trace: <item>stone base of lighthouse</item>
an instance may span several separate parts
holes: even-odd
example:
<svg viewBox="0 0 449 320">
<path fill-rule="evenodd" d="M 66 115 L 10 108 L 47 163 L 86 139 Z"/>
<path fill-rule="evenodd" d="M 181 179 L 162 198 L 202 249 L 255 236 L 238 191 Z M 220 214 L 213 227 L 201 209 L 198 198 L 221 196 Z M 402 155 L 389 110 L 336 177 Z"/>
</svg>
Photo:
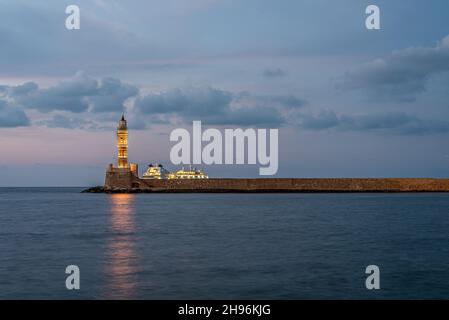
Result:
<svg viewBox="0 0 449 320">
<path fill-rule="evenodd" d="M 129 168 L 117 168 L 110 164 L 106 172 L 105 178 L 105 182 L 104 187 L 107 189 L 129 189 L 145 187 L 144 186 L 138 176 L 138 168 L 136 164 L 131 164 Z"/>
</svg>

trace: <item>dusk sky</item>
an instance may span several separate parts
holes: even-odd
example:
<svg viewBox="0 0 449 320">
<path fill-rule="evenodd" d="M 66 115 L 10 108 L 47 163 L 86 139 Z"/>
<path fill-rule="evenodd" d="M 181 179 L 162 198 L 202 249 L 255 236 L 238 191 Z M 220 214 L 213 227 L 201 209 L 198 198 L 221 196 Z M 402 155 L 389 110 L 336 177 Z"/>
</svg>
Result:
<svg viewBox="0 0 449 320">
<path fill-rule="evenodd" d="M 129 123 L 129 160 L 139 164 L 142 171 L 150 162 L 162 162 L 170 169 L 177 169 L 170 162 L 170 132 L 177 127 L 191 130 L 192 120 L 201 120 L 204 127 L 229 128 L 279 128 L 279 177 L 449 177 L 449 2 L 445 0 L 338 0 L 187 0 L 158 0 L 124 1 L 108 0 L 74 1 L 48 0 L 44 1 L 0 0 L 0 186 L 85 186 L 102 184 L 107 163 L 115 162 L 116 148 L 115 129 L 123 111 Z M 259 166 L 200 166 L 212 177 L 257 177 Z M 378 5 L 381 11 L 381 30 L 367 30 L 365 8 L 370 4 Z M 81 30 L 67 30 L 65 8 L 73 3 L 81 9 Z"/>
</svg>

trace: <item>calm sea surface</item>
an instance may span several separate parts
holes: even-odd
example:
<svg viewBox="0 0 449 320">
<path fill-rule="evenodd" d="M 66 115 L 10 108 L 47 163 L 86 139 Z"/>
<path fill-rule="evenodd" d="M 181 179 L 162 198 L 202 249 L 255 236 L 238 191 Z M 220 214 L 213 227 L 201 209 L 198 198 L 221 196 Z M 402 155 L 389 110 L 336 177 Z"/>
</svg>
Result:
<svg viewBox="0 0 449 320">
<path fill-rule="evenodd" d="M 0 298 L 75 299 L 79 298 L 198 299 L 228 299 L 237 298 L 270 299 L 349 298 L 449 298 L 449 194 L 154 194 L 124 195 L 80 194 L 81 188 L 0 188 Z M 379 265 L 381 274 L 381 291 L 365 290 L 365 267 L 371 264 Z M 81 290 L 65 290 L 65 267 L 72 264 L 79 266 L 81 273 Z"/>
</svg>

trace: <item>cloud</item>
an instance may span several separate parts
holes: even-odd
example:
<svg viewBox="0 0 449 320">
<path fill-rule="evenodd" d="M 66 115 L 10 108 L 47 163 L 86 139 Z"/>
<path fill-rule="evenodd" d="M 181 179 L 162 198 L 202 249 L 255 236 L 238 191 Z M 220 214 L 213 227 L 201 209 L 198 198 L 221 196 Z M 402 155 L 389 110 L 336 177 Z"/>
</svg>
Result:
<svg viewBox="0 0 449 320">
<path fill-rule="evenodd" d="M 259 108 L 253 107 L 246 108 L 241 108 L 229 111 L 222 115 L 211 115 L 206 118 L 207 124 L 218 125 L 222 125 L 245 126 L 243 127 L 252 126 L 275 127 L 283 126 L 287 122 L 284 116 L 277 109 L 264 107 Z"/>
<path fill-rule="evenodd" d="M 363 115 L 337 114 L 331 110 L 325 110 L 318 113 L 305 113 L 302 108 L 307 105 L 307 101 L 294 95 L 255 95 L 245 91 L 236 93 L 208 86 L 180 88 L 140 96 L 139 91 L 135 86 L 123 83 L 117 79 L 106 77 L 98 80 L 80 71 L 75 76 L 48 88 L 39 88 L 38 84 L 30 82 L 15 86 L 0 85 L 0 127 L 28 126 L 30 122 L 25 111 L 31 109 L 39 111 L 37 119 L 32 124 L 54 128 L 109 129 L 115 125 L 117 113 L 124 111 L 124 103 L 130 98 L 135 98 L 129 105 L 127 116 L 131 129 L 144 129 L 153 124 L 171 125 L 181 122 L 187 123 L 198 119 L 209 125 L 222 125 L 246 127 L 250 126 L 269 127 L 294 126 L 307 130 L 327 130 L 369 132 L 387 132 L 399 134 L 425 134 L 449 132 L 449 122 L 442 120 L 424 120 L 414 115 L 401 112 L 376 113 Z"/>
<path fill-rule="evenodd" d="M 214 113 L 217 114 L 224 114 L 227 110 L 233 98 L 232 93 L 225 91 L 209 87 L 197 88 L 180 89 L 173 89 L 157 94 L 150 94 L 142 98 L 136 100 L 136 104 L 137 108 L 144 113 L 155 114 L 161 114 L 176 113 L 184 116 L 193 117 L 207 116 Z"/>
<path fill-rule="evenodd" d="M 47 88 L 40 88 L 36 82 L 28 82 L 14 86 L 4 85 L 0 86 L 0 98 L 5 99 L 20 112 L 24 110 L 32 110 L 42 114 L 48 114 L 45 120 L 39 119 L 33 124 L 51 127 L 78 128 L 92 128 L 94 124 L 84 121 L 84 119 L 97 119 L 96 123 L 111 123 L 112 113 L 123 112 L 125 108 L 124 104 L 131 98 L 128 110 L 128 118 L 133 119 L 131 127 L 135 129 L 144 129 L 150 124 L 170 124 L 178 122 L 189 122 L 193 120 L 202 120 L 211 124 L 250 126 L 254 125 L 272 127 L 280 126 L 287 123 L 287 114 L 305 105 L 306 101 L 293 95 L 253 95 L 248 92 L 235 93 L 228 91 L 207 86 L 170 89 L 166 91 L 140 96 L 138 88 L 132 85 L 124 83 L 117 79 L 108 77 L 97 80 L 83 72 L 78 72 L 72 77 Z"/>
<path fill-rule="evenodd" d="M 293 109 L 300 108 L 306 105 L 307 101 L 301 98 L 299 98 L 293 95 L 253 95 L 247 91 L 243 91 L 235 95 L 234 101 L 240 104 L 256 106 L 274 107 L 281 108 Z"/>
<path fill-rule="evenodd" d="M 89 98 L 92 103 L 93 110 L 94 112 L 113 111 L 122 111 L 124 107 L 124 102 L 129 98 L 136 96 L 139 92 L 137 87 L 127 84 L 122 83 L 121 81 L 113 78 L 103 78 L 98 86 L 96 94 L 89 97 Z"/>
<path fill-rule="evenodd" d="M 9 128 L 23 126 L 29 126 L 30 122 L 26 114 L 21 110 L 13 106 L 9 105 L 6 101 L 0 99 L 0 127 L 5 128 Z"/>
<path fill-rule="evenodd" d="M 49 120 L 41 121 L 34 123 L 38 125 L 43 125 L 52 128 L 59 128 L 74 129 L 79 128 L 92 129 L 96 127 L 91 121 L 72 116 L 67 115 L 55 114 Z"/>
<path fill-rule="evenodd" d="M 342 81 L 336 86 L 342 89 L 360 89 L 365 90 L 371 94 L 374 99 L 390 99 L 402 102 L 410 102 L 415 101 L 418 94 L 425 91 L 427 82 L 432 76 L 449 71 L 449 35 L 433 47 L 413 47 L 394 52 L 388 56 L 382 59 L 377 59 L 360 67 L 353 71 L 347 73 Z"/>
<path fill-rule="evenodd" d="M 283 70 L 279 68 L 274 68 L 276 69 L 265 69 L 262 74 L 265 78 L 273 78 L 282 77 L 286 75 L 286 72 Z"/>
<path fill-rule="evenodd" d="M 296 97 L 292 95 L 262 96 L 254 96 L 247 92 L 241 92 L 237 94 L 227 91 L 205 86 L 207 87 L 192 87 L 184 89 L 178 88 L 159 93 L 150 94 L 140 98 L 136 99 L 135 106 L 136 111 L 143 114 L 150 114 L 154 116 L 164 115 L 177 117 L 184 121 L 201 120 L 210 124 L 225 125 L 232 125 L 249 126 L 253 125 L 266 126 L 280 126 L 288 122 L 285 115 L 288 110 L 301 107 L 305 104 L 305 100 Z"/>
<path fill-rule="evenodd" d="M 332 111 L 322 111 L 317 115 L 300 115 L 297 123 L 301 128 L 313 130 L 317 130 L 334 129 L 344 131 L 383 131 L 391 133 L 407 135 L 441 133 L 449 132 L 449 121 L 433 120 L 424 120 L 412 115 L 402 112 L 396 112 L 380 113 L 361 115 L 341 115 L 339 116 Z"/>
<path fill-rule="evenodd" d="M 262 104 L 268 106 L 276 106 L 280 108 L 293 109 L 297 109 L 302 107 L 306 105 L 307 101 L 301 98 L 299 98 L 293 95 L 273 95 L 269 96 L 256 96 L 255 99 L 256 103 Z"/>
<path fill-rule="evenodd" d="M 302 128 L 316 130 L 327 129 L 337 127 L 339 124 L 339 120 L 336 114 L 332 111 L 322 111 L 316 116 L 309 114 L 304 114 L 300 116 L 299 124 Z"/>
<path fill-rule="evenodd" d="M 44 113 L 55 111 L 66 111 L 76 113 L 80 113 L 88 111 L 95 112 L 122 112 L 124 109 L 124 104 L 127 99 L 136 96 L 139 92 L 137 88 L 128 84 L 124 84 L 119 80 L 112 78 L 105 78 L 98 80 L 82 72 L 77 72 L 75 76 L 67 80 L 60 82 L 54 86 L 42 89 L 35 82 L 28 82 L 22 85 L 16 86 L 1 86 L 0 92 L 9 97 L 15 104 L 19 105 L 25 109 L 34 109 Z"/>
</svg>

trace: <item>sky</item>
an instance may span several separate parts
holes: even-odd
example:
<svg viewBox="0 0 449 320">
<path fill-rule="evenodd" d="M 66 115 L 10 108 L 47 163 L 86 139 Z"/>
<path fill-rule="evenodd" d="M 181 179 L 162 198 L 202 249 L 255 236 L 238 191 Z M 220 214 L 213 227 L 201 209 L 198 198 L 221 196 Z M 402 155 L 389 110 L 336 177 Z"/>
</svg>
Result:
<svg viewBox="0 0 449 320">
<path fill-rule="evenodd" d="M 177 128 L 191 129 L 193 120 L 201 120 L 204 128 L 279 128 L 279 177 L 449 177 L 449 2 L 445 0 L 239 0 L 70 0 L 0 1 L 0 186 L 85 186 L 102 185 L 107 164 L 115 161 L 115 127 L 124 112 L 129 126 L 129 161 L 138 163 L 142 172 L 149 163 L 163 163 L 170 170 L 178 169 L 170 161 L 170 132 Z M 257 177 L 260 165 L 203 165 L 203 169 L 212 177 Z M 365 8 L 372 3 L 380 8 L 381 30 L 367 30 Z M 65 8 L 73 4 L 78 5 L 81 13 L 79 30 L 67 30 Z"/>
</svg>

